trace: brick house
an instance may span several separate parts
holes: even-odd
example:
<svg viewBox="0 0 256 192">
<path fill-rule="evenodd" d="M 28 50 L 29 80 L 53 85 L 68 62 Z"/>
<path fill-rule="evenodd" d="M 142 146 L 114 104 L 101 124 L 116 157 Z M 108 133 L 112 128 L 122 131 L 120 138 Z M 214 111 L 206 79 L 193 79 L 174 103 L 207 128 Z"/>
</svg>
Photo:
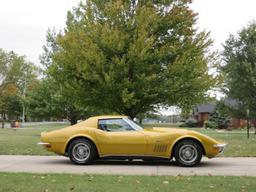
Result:
<svg viewBox="0 0 256 192">
<path fill-rule="evenodd" d="M 204 121 L 209 120 L 211 114 L 214 113 L 216 105 L 217 104 L 211 103 L 213 104 L 203 104 L 195 106 L 193 110 L 193 117 L 197 120 L 198 124 L 199 127 L 203 127 L 204 123 Z"/>
<path fill-rule="evenodd" d="M 216 104 L 214 103 L 209 103 L 207 104 L 202 104 L 198 105 L 193 108 L 193 118 L 197 120 L 198 121 L 198 125 L 199 127 L 203 127 L 204 123 L 204 121 L 209 120 L 211 114 L 213 114 L 215 110 L 216 106 Z M 246 127 L 247 125 L 247 120 L 233 117 L 231 117 L 230 120 L 229 127 L 231 128 L 235 128 Z M 225 104 L 231 106 L 233 106 L 237 103 L 233 100 L 225 100 Z M 256 127 L 256 121 L 255 119 L 250 121 L 251 126 L 252 126 Z"/>
</svg>

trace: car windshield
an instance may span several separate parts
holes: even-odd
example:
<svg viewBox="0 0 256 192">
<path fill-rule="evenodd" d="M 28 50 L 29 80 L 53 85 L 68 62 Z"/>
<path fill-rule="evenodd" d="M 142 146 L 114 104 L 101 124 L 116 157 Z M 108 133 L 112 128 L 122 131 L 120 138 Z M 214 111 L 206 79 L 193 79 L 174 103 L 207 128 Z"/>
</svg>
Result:
<svg viewBox="0 0 256 192">
<path fill-rule="evenodd" d="M 139 125 L 135 123 L 135 122 L 128 118 L 124 118 L 124 119 L 131 127 L 132 125 L 132 129 L 133 128 L 136 130 L 143 130 L 143 128 Z"/>
</svg>

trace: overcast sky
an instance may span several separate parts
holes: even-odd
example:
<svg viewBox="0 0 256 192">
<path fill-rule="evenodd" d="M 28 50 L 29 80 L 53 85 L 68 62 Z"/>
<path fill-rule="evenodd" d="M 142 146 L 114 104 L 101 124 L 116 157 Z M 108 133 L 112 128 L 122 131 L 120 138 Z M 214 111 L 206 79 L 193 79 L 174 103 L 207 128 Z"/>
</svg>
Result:
<svg viewBox="0 0 256 192">
<path fill-rule="evenodd" d="M 47 29 L 54 27 L 57 29 L 61 29 L 65 26 L 66 14 L 68 10 L 72 9 L 72 7 L 76 6 L 79 0 L 4 0 L 0 0 L 0 48 L 8 50 L 12 50 L 22 55 L 26 55 L 28 59 L 36 64 L 40 64 L 38 58 L 42 51 L 42 47 L 45 43 L 45 37 Z M 221 45 L 229 35 L 229 33 L 236 33 L 241 27 L 246 26 L 248 22 L 256 18 L 256 0 L 194 0 L 192 7 L 199 15 L 198 25 L 201 30 L 211 31 L 211 37 L 215 40 L 214 49 L 221 49 Z"/>
</svg>

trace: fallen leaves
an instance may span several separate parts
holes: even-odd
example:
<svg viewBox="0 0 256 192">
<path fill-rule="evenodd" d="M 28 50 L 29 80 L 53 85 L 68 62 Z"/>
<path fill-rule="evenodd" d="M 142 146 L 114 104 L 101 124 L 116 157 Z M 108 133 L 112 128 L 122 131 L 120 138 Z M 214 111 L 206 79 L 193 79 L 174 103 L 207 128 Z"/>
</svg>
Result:
<svg viewBox="0 0 256 192">
<path fill-rule="evenodd" d="M 91 175 L 88 179 L 88 181 L 91 181 L 89 182 L 93 181 L 94 177 L 92 176 Z"/>
<path fill-rule="evenodd" d="M 214 187 L 215 189 L 215 185 L 211 185 L 213 184 L 209 185 L 209 188 L 213 189 Z"/>
</svg>

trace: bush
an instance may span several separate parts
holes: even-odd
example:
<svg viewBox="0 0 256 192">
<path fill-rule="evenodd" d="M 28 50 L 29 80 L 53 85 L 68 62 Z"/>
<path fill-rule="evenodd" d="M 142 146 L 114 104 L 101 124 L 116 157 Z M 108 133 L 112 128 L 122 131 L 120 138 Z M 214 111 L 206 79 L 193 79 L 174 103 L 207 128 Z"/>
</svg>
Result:
<svg viewBox="0 0 256 192">
<path fill-rule="evenodd" d="M 212 121 L 206 121 L 205 120 L 204 125 L 205 128 L 216 129 L 218 128 L 218 124 L 216 122 Z"/>
<path fill-rule="evenodd" d="M 197 127 L 198 122 L 196 121 L 198 120 L 193 119 L 189 119 L 186 121 L 187 127 Z"/>
<path fill-rule="evenodd" d="M 193 127 L 197 127 L 198 122 L 196 121 L 198 120 L 192 119 L 188 119 L 185 121 L 186 122 L 182 124 L 178 127 L 191 127 L 189 128 Z"/>
<path fill-rule="evenodd" d="M 180 127 L 187 127 L 187 124 L 185 123 L 183 123 L 178 126 Z"/>
</svg>

